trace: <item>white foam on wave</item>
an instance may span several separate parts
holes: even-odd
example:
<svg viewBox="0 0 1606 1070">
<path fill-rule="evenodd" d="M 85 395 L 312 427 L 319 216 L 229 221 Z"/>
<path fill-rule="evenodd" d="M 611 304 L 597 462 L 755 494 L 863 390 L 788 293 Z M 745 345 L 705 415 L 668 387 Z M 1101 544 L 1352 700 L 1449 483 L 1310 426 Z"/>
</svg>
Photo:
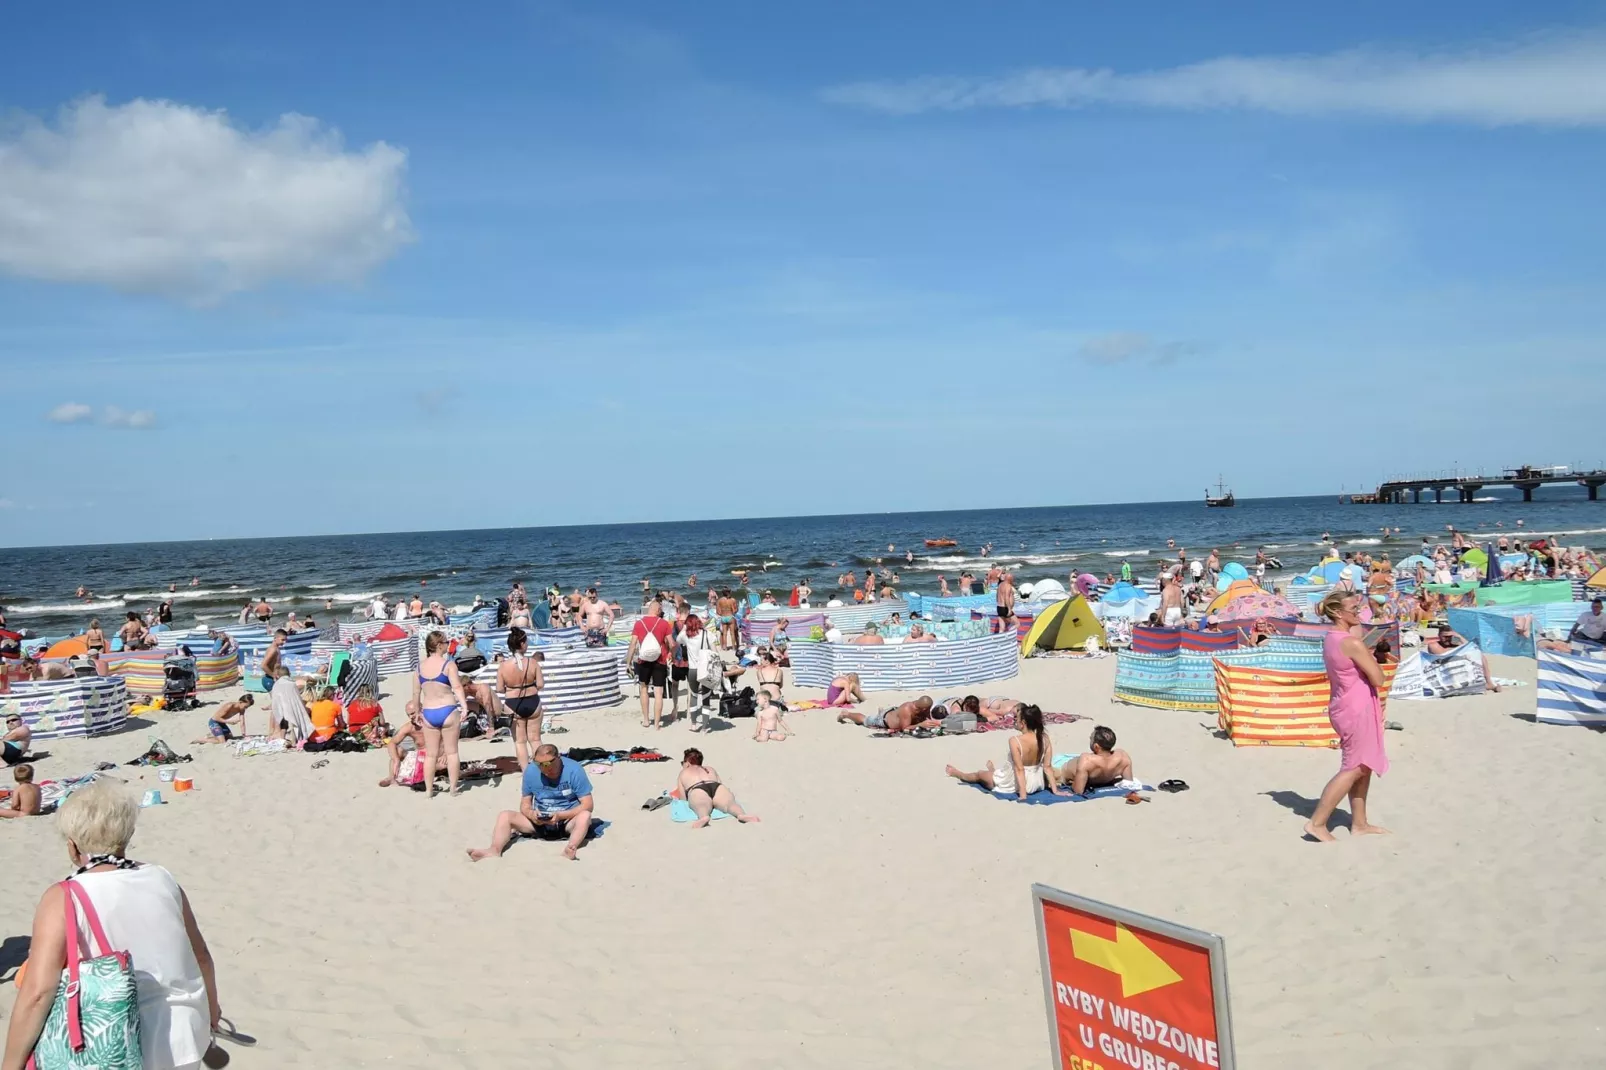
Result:
<svg viewBox="0 0 1606 1070">
<path fill-rule="evenodd" d="M 1364 545 L 1378 545 L 1384 540 L 1379 537 L 1364 537 L 1345 540 L 1345 545 L 1357 546 Z"/>
<path fill-rule="evenodd" d="M 1124 549 L 1126 550 L 1106 551 L 1102 552 L 1102 556 L 1113 558 L 1136 557 L 1141 557 L 1150 555 L 1151 551 L 1147 549 Z"/>
<path fill-rule="evenodd" d="M 330 589 L 338 585 L 335 583 L 326 583 L 324 584 L 309 584 L 306 586 L 310 589 Z"/>
<path fill-rule="evenodd" d="M 45 615 L 62 614 L 101 610 L 118 609 L 126 606 L 127 602 L 121 599 L 100 600 L 57 604 L 47 604 L 16 606 L 11 607 L 10 612 L 15 616 Z"/>
<path fill-rule="evenodd" d="M 177 601 L 192 600 L 215 597 L 224 594 L 232 593 L 232 591 L 221 591 L 203 588 L 182 588 L 174 591 L 140 592 L 127 593 L 121 596 L 127 602 L 159 601 L 164 600 Z"/>
<path fill-rule="evenodd" d="M 329 600 L 339 603 L 347 603 L 371 601 L 382 593 L 378 591 L 361 593 L 339 593 L 329 596 Z"/>
</svg>

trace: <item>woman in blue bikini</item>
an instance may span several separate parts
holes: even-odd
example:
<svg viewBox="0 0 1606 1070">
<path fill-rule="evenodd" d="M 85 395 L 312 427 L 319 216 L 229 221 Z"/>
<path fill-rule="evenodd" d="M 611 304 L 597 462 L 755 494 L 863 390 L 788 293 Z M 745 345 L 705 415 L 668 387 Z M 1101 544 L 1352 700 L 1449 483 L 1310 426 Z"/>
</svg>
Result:
<svg viewBox="0 0 1606 1070">
<path fill-rule="evenodd" d="M 459 791 L 460 765 L 458 741 L 462 712 L 468 706 L 456 664 L 447 654 L 447 640 L 440 631 L 431 631 L 425 640 L 425 655 L 416 678 L 413 699 L 424 721 L 424 769 L 432 771 L 437 768 L 439 758 L 444 755 L 449 781 L 449 793 L 455 796 Z M 425 780 L 426 796 L 432 798 L 435 791 L 433 774 Z"/>
</svg>

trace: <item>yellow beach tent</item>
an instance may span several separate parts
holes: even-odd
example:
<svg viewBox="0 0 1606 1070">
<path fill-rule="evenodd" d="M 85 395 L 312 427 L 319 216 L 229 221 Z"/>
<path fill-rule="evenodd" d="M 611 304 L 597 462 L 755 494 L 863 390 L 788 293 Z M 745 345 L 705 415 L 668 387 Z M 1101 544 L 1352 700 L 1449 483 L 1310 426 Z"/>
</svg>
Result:
<svg viewBox="0 0 1606 1070">
<path fill-rule="evenodd" d="M 1089 635 L 1096 637 L 1101 646 L 1107 646 L 1107 639 L 1101 623 L 1081 595 L 1074 595 L 1068 599 L 1054 603 L 1037 615 L 1022 644 L 1023 653 L 1028 656 L 1039 650 L 1059 650 L 1082 649 Z"/>
<path fill-rule="evenodd" d="M 1595 590 L 1606 589 L 1606 568 L 1602 568 L 1594 573 L 1586 582 L 1586 586 Z"/>
</svg>

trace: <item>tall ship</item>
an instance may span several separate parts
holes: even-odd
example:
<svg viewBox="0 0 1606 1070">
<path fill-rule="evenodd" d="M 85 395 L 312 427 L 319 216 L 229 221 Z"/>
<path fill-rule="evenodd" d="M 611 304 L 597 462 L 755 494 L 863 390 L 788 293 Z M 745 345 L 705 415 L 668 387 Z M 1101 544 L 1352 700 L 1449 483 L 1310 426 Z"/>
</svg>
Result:
<svg viewBox="0 0 1606 1070">
<path fill-rule="evenodd" d="M 1218 475 L 1217 494 L 1212 496 L 1207 486 L 1205 493 L 1205 506 L 1214 508 L 1235 506 L 1235 499 L 1232 491 L 1224 486 L 1223 478 Z"/>
</svg>

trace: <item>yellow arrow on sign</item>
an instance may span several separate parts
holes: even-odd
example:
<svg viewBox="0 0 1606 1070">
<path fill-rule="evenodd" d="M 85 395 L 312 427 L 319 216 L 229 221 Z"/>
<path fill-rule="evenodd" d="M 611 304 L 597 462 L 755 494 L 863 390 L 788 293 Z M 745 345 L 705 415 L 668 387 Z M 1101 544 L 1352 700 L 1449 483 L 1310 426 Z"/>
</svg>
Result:
<svg viewBox="0 0 1606 1070">
<path fill-rule="evenodd" d="M 1127 998 L 1182 981 L 1181 976 L 1163 959 L 1136 935 L 1117 923 L 1115 939 L 1110 940 L 1071 928 L 1072 950 L 1077 959 L 1120 975 L 1123 997 Z"/>
</svg>

